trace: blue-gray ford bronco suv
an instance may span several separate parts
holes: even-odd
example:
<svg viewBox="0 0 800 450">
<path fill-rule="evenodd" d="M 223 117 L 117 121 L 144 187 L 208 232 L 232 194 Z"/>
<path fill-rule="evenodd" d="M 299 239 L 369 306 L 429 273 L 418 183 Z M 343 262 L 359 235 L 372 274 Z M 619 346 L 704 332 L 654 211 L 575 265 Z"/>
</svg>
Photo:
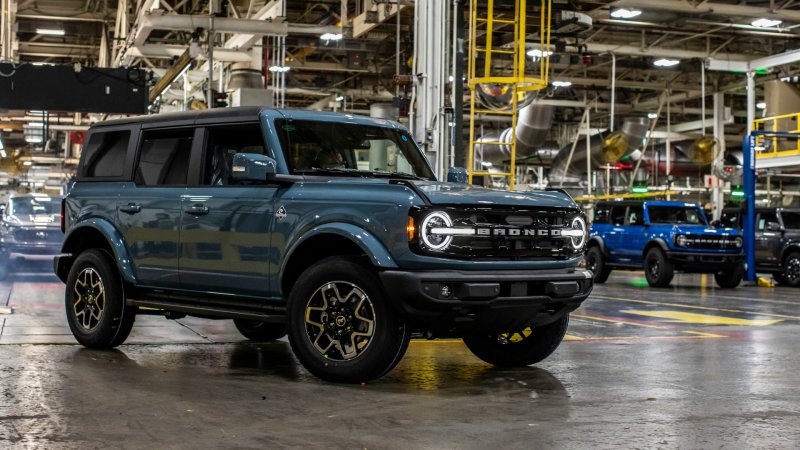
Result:
<svg viewBox="0 0 800 450">
<path fill-rule="evenodd" d="M 129 118 L 95 124 L 88 133 L 76 179 L 62 205 L 63 249 L 55 261 L 55 272 L 66 285 L 65 304 L 69 325 L 78 342 L 90 348 L 111 348 L 127 338 L 137 314 L 161 314 L 173 319 L 189 316 L 232 319 L 242 335 L 253 340 L 276 340 L 286 335 L 299 361 L 314 375 L 330 381 L 355 382 L 381 377 L 395 366 L 406 351 L 410 337 L 461 337 L 476 356 L 494 365 L 519 366 L 536 363 L 551 354 L 564 338 L 569 316 L 592 290 L 592 273 L 575 269 L 583 254 L 588 236 L 583 213 L 567 194 L 557 191 L 521 193 L 497 191 L 463 184 L 439 182 L 406 128 L 387 120 L 339 114 L 248 107 Z"/>
</svg>

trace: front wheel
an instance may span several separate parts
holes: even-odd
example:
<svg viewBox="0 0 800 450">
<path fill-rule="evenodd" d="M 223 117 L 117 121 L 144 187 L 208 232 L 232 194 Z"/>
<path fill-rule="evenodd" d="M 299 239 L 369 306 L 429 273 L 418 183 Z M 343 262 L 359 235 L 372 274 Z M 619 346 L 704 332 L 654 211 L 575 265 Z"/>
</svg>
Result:
<svg viewBox="0 0 800 450">
<path fill-rule="evenodd" d="M 337 382 L 360 382 L 378 378 L 391 370 L 399 361 L 407 349 L 410 337 L 410 331 L 393 310 L 374 271 L 353 258 L 341 257 L 330 257 L 317 262 L 300 275 L 289 296 L 287 308 L 287 318 L 289 341 L 296 356 L 307 370 L 321 379 Z"/>
<path fill-rule="evenodd" d="M 644 268 L 647 281 L 651 287 L 668 287 L 674 275 L 674 271 L 672 263 L 668 260 L 664 252 L 657 248 L 651 248 L 647 253 L 645 257 Z"/>
<path fill-rule="evenodd" d="M 592 272 L 594 276 L 594 283 L 601 284 L 606 282 L 609 277 L 611 272 L 611 268 L 607 266 L 605 258 L 602 253 L 601 248 L 594 246 L 588 249 L 585 259 L 586 259 L 586 268 Z"/>
<path fill-rule="evenodd" d="M 785 258 L 783 266 L 783 271 L 781 275 L 782 280 L 782 284 L 785 284 L 789 286 L 796 287 L 800 286 L 800 252 L 792 252 Z"/>
<path fill-rule="evenodd" d="M 285 323 L 272 323 L 253 320 L 234 319 L 234 324 L 238 331 L 245 337 L 251 340 L 265 342 L 278 340 L 286 335 L 286 327 Z"/>
<path fill-rule="evenodd" d="M 522 367 L 537 363 L 548 357 L 560 344 L 565 336 L 569 321 L 569 316 L 565 315 L 554 322 L 540 327 L 529 327 L 519 332 L 485 335 L 465 336 L 463 340 L 468 349 L 477 357 L 490 364 L 502 367 Z"/>
<path fill-rule="evenodd" d="M 112 348 L 123 343 L 130 333 L 135 319 L 136 308 L 126 305 L 123 285 L 115 264 L 107 253 L 98 249 L 91 249 L 79 254 L 70 270 L 66 284 L 65 301 L 66 313 L 69 326 L 74 336 L 79 343 L 89 348 L 104 349 Z"/>
<path fill-rule="evenodd" d="M 744 268 L 743 264 L 738 264 L 727 271 L 719 272 L 714 274 L 715 280 L 720 288 L 736 288 L 741 282 L 744 272 Z"/>
</svg>

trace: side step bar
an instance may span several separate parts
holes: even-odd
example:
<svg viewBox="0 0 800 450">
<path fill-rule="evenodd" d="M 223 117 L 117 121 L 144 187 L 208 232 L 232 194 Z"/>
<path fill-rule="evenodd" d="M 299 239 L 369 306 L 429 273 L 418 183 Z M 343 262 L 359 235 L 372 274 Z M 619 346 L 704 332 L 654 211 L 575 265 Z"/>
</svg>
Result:
<svg viewBox="0 0 800 450">
<path fill-rule="evenodd" d="M 182 302 L 163 300 L 139 300 L 130 298 L 125 302 L 130 306 L 144 307 L 176 312 L 181 312 L 190 315 L 220 317 L 235 319 L 254 320 L 275 323 L 281 323 L 285 321 L 285 316 L 277 314 L 270 314 L 260 311 L 227 307 L 215 305 L 209 305 L 189 304 Z"/>
</svg>

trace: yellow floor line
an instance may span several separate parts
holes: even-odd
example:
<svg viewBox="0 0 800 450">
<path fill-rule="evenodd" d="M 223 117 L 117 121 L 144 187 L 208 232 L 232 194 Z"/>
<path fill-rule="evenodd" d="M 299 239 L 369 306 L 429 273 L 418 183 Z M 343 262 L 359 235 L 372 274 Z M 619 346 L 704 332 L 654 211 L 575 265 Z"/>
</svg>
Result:
<svg viewBox="0 0 800 450">
<path fill-rule="evenodd" d="M 655 325 L 630 322 L 620 320 L 597 317 L 593 316 L 576 314 L 572 313 L 570 317 L 592 320 L 607 322 L 624 324 L 629 325 L 642 327 L 660 329 L 666 329 L 671 327 L 665 326 Z"/>
<path fill-rule="evenodd" d="M 791 319 L 800 320 L 800 316 L 785 315 L 779 314 L 760 312 L 731 309 L 708 307 L 692 305 L 672 303 L 633 299 L 592 295 L 591 299 L 618 301 L 664 306 L 668 306 L 702 310 L 723 312 L 742 313 L 754 315 L 776 317 L 787 319 Z"/>
</svg>

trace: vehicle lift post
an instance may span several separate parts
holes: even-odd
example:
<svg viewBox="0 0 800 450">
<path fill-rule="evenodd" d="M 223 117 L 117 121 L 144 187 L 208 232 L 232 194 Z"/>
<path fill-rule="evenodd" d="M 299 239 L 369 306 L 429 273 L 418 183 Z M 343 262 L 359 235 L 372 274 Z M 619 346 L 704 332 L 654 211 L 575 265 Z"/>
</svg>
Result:
<svg viewBox="0 0 800 450">
<path fill-rule="evenodd" d="M 743 164 L 742 187 L 745 199 L 745 203 L 743 219 L 743 240 L 746 266 L 745 281 L 752 282 L 756 282 L 755 259 L 755 239 L 754 235 L 755 227 L 755 180 L 756 176 L 755 159 L 755 151 L 754 151 L 756 136 L 762 133 L 753 132 L 743 138 Z"/>
</svg>

